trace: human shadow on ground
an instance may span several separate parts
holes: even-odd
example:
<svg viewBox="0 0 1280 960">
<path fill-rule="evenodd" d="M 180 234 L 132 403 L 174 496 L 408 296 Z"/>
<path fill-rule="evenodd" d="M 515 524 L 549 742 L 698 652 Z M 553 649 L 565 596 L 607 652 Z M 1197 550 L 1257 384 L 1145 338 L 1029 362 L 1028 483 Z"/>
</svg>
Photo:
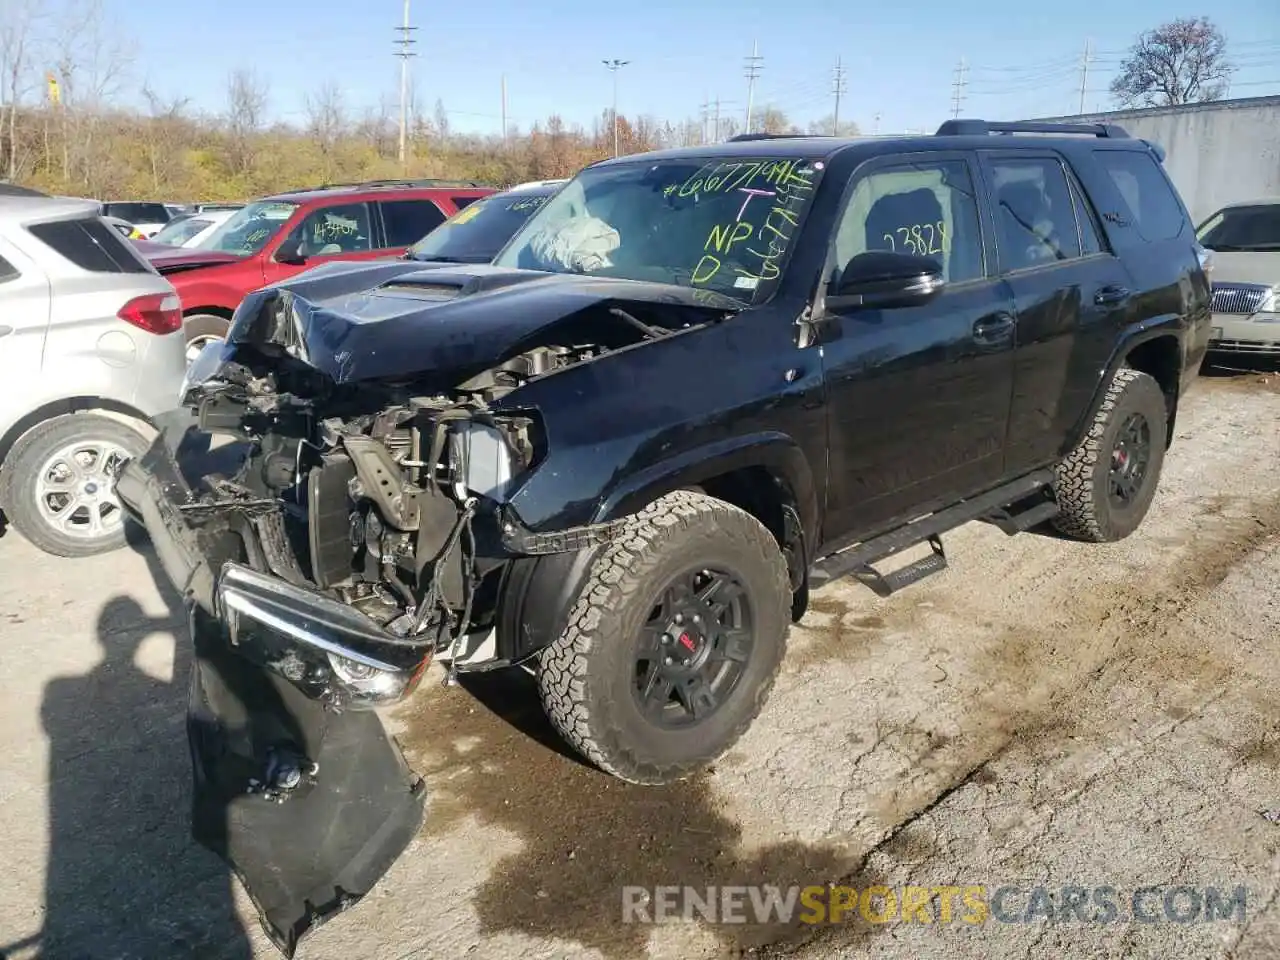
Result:
<svg viewBox="0 0 1280 960">
<path fill-rule="evenodd" d="M 49 739 L 50 848 L 40 955 L 53 958 L 196 957 L 236 960 L 254 955 L 247 934 L 235 912 L 230 873 L 217 857 L 197 845 L 190 835 L 191 771 L 184 726 L 192 655 L 182 603 L 172 590 L 148 544 L 133 545 L 144 556 L 169 609 L 166 616 L 149 617 L 133 597 L 118 595 L 104 605 L 96 628 L 104 659 L 87 674 L 59 677 L 46 686 L 42 707 L 42 725 Z M 157 680 L 133 662 L 143 640 L 156 633 L 175 637 L 173 681 Z"/>
</svg>

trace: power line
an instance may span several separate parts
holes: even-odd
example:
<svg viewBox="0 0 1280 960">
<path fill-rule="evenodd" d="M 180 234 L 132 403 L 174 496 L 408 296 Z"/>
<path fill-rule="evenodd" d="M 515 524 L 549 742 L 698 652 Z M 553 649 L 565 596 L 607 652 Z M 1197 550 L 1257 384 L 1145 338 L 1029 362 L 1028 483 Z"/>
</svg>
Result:
<svg viewBox="0 0 1280 960">
<path fill-rule="evenodd" d="M 745 75 L 748 81 L 748 97 L 746 111 L 746 116 L 744 132 L 751 133 L 755 82 L 762 68 L 763 58 L 758 53 L 758 43 L 753 40 L 753 52 L 751 56 L 745 58 L 746 62 Z"/>
<path fill-rule="evenodd" d="M 395 54 L 401 61 L 400 114 L 399 137 L 399 161 L 403 169 L 407 164 L 407 139 L 409 83 L 409 59 L 418 55 L 411 48 L 417 42 L 411 35 L 417 28 L 410 25 L 410 0 L 403 0 L 403 23 L 395 29 L 400 35 L 395 44 L 400 48 Z"/>
<path fill-rule="evenodd" d="M 839 136 L 839 117 L 841 96 L 847 92 L 846 80 L 841 58 L 837 57 L 836 63 L 833 73 L 832 91 L 835 99 L 834 106 L 832 136 Z"/>
<path fill-rule="evenodd" d="M 955 71 L 955 79 L 953 83 L 953 118 L 958 118 L 965 95 L 967 68 L 965 60 L 962 56 Z"/>
</svg>

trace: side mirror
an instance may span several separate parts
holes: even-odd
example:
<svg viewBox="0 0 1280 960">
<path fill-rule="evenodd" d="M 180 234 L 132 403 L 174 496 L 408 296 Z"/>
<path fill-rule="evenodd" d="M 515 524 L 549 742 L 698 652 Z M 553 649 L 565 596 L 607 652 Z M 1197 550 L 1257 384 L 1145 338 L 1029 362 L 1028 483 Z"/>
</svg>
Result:
<svg viewBox="0 0 1280 960">
<path fill-rule="evenodd" d="M 277 251 L 273 259 L 279 263 L 289 265 L 304 265 L 308 258 L 302 251 L 302 241 L 286 241 Z"/>
<path fill-rule="evenodd" d="M 934 259 L 908 254 L 880 251 L 870 251 L 853 257 L 835 281 L 826 299 L 826 306 L 832 310 L 905 307 L 925 304 L 937 297 L 945 287 L 941 265 Z"/>
</svg>

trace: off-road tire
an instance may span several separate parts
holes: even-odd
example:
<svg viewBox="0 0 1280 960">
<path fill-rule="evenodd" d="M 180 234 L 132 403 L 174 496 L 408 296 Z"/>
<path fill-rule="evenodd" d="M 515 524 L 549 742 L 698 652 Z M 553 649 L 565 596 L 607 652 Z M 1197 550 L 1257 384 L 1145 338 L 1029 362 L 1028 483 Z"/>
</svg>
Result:
<svg viewBox="0 0 1280 960">
<path fill-rule="evenodd" d="M 552 724 L 575 749 L 602 770 L 632 783 L 661 784 L 684 779 L 709 765 L 738 740 L 763 708 L 781 666 L 790 622 L 791 594 L 784 559 L 772 534 L 756 518 L 729 503 L 698 493 L 676 491 L 653 502 L 633 517 L 594 562 L 561 635 L 541 653 L 537 674 L 541 703 Z M 642 716 L 631 691 L 634 678 L 633 645 L 662 585 L 694 564 L 731 569 L 744 586 L 751 603 L 754 631 L 753 649 L 740 679 L 717 711 L 689 730 L 663 729 Z"/>
<path fill-rule="evenodd" d="M 11 450 L 0 470 L 0 502 L 9 521 L 31 543 L 45 553 L 63 557 L 85 557 L 114 551 L 127 544 L 124 519 L 104 536 L 92 539 L 83 539 L 67 535 L 55 528 L 42 517 L 37 505 L 37 475 L 47 459 L 68 444 L 83 440 L 98 440 L 112 443 L 132 457 L 139 457 L 147 451 L 150 442 L 141 432 L 116 419 L 99 414 L 85 412 L 60 416 L 37 425 L 22 436 Z"/>
<path fill-rule="evenodd" d="M 1057 466 L 1054 491 L 1060 511 L 1051 523 L 1062 534 L 1087 542 L 1114 542 L 1129 536 L 1141 524 L 1155 495 L 1166 449 L 1167 431 L 1167 409 L 1164 395 L 1155 379 L 1145 373 L 1123 366 L 1116 373 L 1083 441 Z M 1146 419 L 1151 438 L 1150 457 L 1138 496 L 1128 508 L 1117 508 L 1109 498 L 1110 459 L 1116 436 L 1129 415 L 1139 413 Z"/>
</svg>

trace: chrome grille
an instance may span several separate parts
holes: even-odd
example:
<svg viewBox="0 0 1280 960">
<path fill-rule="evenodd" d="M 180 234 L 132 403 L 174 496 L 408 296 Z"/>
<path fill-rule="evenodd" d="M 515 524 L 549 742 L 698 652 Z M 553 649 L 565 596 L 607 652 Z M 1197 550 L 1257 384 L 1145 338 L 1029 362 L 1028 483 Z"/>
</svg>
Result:
<svg viewBox="0 0 1280 960">
<path fill-rule="evenodd" d="M 1257 311 L 1270 289 L 1268 285 L 1248 284 L 1214 283 L 1213 288 L 1212 309 L 1213 313 L 1236 314 L 1251 314 Z"/>
</svg>

